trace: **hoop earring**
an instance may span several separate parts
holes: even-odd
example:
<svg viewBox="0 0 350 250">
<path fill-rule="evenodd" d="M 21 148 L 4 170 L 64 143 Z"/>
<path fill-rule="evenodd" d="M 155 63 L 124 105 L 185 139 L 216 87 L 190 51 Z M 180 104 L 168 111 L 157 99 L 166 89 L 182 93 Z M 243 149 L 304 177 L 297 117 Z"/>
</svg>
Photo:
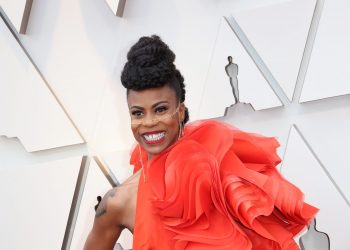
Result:
<svg viewBox="0 0 350 250">
<path fill-rule="evenodd" d="M 183 122 L 180 122 L 179 120 L 179 129 L 178 140 L 182 137 L 184 133 L 183 128 Z"/>
<path fill-rule="evenodd" d="M 139 155 L 139 159 L 141 166 L 142 169 L 144 182 L 146 182 L 145 171 L 143 163 L 141 149 L 140 144 L 138 144 Z"/>
</svg>

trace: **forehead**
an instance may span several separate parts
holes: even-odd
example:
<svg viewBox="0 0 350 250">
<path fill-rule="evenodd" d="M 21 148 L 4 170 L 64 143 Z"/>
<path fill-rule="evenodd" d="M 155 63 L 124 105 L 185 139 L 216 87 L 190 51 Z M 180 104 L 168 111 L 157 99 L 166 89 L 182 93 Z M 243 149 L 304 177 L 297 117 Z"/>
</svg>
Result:
<svg viewBox="0 0 350 250">
<path fill-rule="evenodd" d="M 176 96 L 175 91 L 166 84 L 165 86 L 155 88 L 151 88 L 139 91 L 131 90 L 130 89 L 127 98 L 128 106 L 130 107 L 134 105 L 139 106 L 145 107 L 147 106 L 151 106 L 155 103 L 162 101 L 166 101 L 172 104 L 176 104 Z"/>
</svg>

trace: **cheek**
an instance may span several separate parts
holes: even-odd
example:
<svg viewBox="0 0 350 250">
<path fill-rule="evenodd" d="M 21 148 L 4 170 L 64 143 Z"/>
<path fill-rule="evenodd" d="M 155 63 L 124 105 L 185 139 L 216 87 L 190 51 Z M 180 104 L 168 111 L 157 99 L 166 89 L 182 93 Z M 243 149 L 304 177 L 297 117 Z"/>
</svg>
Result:
<svg viewBox="0 0 350 250">
<path fill-rule="evenodd" d="M 132 125 L 131 124 L 131 129 L 134 137 L 136 141 L 139 141 L 140 140 L 138 132 L 138 128 Z"/>
<path fill-rule="evenodd" d="M 173 121 L 167 124 L 168 129 L 174 134 L 177 134 L 178 128 L 179 128 L 179 124 L 177 120 L 176 122 L 175 118 Z"/>
</svg>

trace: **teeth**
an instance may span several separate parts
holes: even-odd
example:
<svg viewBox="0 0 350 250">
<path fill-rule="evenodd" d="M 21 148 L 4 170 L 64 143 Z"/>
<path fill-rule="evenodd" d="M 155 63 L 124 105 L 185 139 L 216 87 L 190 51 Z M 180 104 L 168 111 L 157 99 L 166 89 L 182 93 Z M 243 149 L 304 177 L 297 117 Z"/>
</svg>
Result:
<svg viewBox="0 0 350 250">
<path fill-rule="evenodd" d="M 163 132 L 155 134 L 151 134 L 143 135 L 143 137 L 148 141 L 157 141 L 164 137 L 165 133 L 166 132 Z"/>
</svg>

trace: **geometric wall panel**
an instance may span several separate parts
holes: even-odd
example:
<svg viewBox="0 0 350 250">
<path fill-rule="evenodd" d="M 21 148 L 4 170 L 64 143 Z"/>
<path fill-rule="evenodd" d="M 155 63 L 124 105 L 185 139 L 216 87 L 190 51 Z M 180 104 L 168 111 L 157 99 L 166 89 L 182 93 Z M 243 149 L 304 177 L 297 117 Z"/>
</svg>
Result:
<svg viewBox="0 0 350 250">
<path fill-rule="evenodd" d="M 291 101 L 293 94 L 304 50 L 313 13 L 315 6 L 316 0 L 293 0 L 234 13 L 233 16 L 248 38 L 250 42 L 256 50 L 274 77 L 280 85 Z"/>
<path fill-rule="evenodd" d="M 322 112 L 314 112 L 308 114 L 308 119 L 303 119 L 298 122 L 298 126 L 304 135 L 310 145 L 318 156 L 321 162 L 326 166 L 329 173 L 350 202 L 350 168 L 349 155 L 350 127 L 350 95 L 348 95 L 347 101 L 343 98 L 342 106 L 334 108 L 329 105 L 323 108 Z M 312 103 L 304 103 L 306 105 Z"/>
<path fill-rule="evenodd" d="M 28 21 L 32 4 L 33 0 L 0 0 L 0 8 L 4 11 L 6 15 L 10 20 L 12 24 L 15 28 L 18 33 L 20 33 L 24 34 L 26 31 Z"/>
<path fill-rule="evenodd" d="M 323 9 L 310 60 L 301 97 L 301 102 L 346 94 L 350 94 L 350 72 L 349 68 L 350 48 L 350 34 L 349 30 L 350 18 L 350 2 L 347 0 L 328 0 L 324 2 Z"/>
<path fill-rule="evenodd" d="M 101 155 L 102 151 L 103 153 L 102 157 L 106 160 L 104 152 L 114 152 L 120 149 L 126 152 L 126 156 L 128 156 L 128 151 L 135 141 L 130 128 L 130 116 L 127 104 L 126 102 L 125 89 L 117 88 L 119 84 L 113 83 L 112 86 L 108 86 L 104 92 L 98 112 L 98 119 L 96 122 L 93 144 L 89 141 L 90 146 L 96 151 L 96 154 Z M 117 163 L 116 165 L 108 165 L 112 166 L 120 167 Z M 128 166 L 128 161 L 126 161 Z"/>
<path fill-rule="evenodd" d="M 283 176 L 301 189 L 306 195 L 305 197 L 306 201 L 320 209 L 316 218 L 317 224 L 316 229 L 327 234 L 329 236 L 331 249 L 340 250 L 344 250 L 349 249 L 350 243 L 350 239 L 347 232 L 350 230 L 350 209 L 331 181 L 330 180 L 320 164 L 314 157 L 308 148 L 297 130 L 293 127 L 290 133 L 287 146 L 287 150 L 283 160 L 282 172 Z M 328 249 L 327 244 L 326 245 L 315 249 Z"/>
<path fill-rule="evenodd" d="M 112 187 L 105 175 L 97 164 L 95 160 L 91 160 L 88 170 L 86 181 L 83 186 L 83 193 L 81 201 L 79 207 L 78 206 L 79 211 L 74 230 L 72 241 L 69 249 L 74 250 L 82 250 L 86 240 L 89 233 L 92 228 L 94 220 L 95 214 L 94 208 L 97 203 L 97 196 L 103 197 L 106 192 L 112 188 Z M 118 241 L 124 247 L 130 248 L 132 247 L 127 245 L 132 243 L 132 235 L 128 230 L 124 230 L 121 235 Z"/>
<path fill-rule="evenodd" d="M 115 15 L 122 18 L 124 10 L 125 6 L 126 0 L 106 0 L 107 3 Z"/>
<path fill-rule="evenodd" d="M 129 162 L 130 160 L 130 150 L 121 150 L 119 151 L 115 151 L 101 154 L 102 157 L 105 162 L 105 163 L 109 168 L 120 184 L 121 183 L 122 183 L 127 179 L 133 174 L 133 166 L 131 166 Z"/>
<path fill-rule="evenodd" d="M 28 152 L 41 150 L 82 143 L 84 142 L 72 123 L 59 104 L 34 66 L 7 27 L 2 19 L 0 19 L 0 73 L 1 77 L 0 86 L 0 135 L 4 135 L 8 137 L 18 137 Z"/>
<path fill-rule="evenodd" d="M 278 155 L 282 158 L 285 151 L 285 147 L 288 137 L 288 132 L 290 128 L 292 120 L 290 116 L 293 112 L 293 110 L 289 111 L 283 107 L 280 107 L 256 111 L 255 112 L 249 104 L 242 103 L 238 103 L 228 108 L 225 116 L 220 118 L 219 119 L 232 125 L 244 131 L 260 134 L 270 137 L 276 137 L 281 146 L 278 149 Z"/>
<path fill-rule="evenodd" d="M 82 159 L 81 157 L 74 157 L 61 160 L 32 165 L 28 165 L 14 168 L 6 168 L 0 170 L 0 196 L 2 201 L 0 211 L 0 249 L 9 249 L 13 250 L 32 249 L 40 250 L 55 249 L 61 249 L 70 209 Z"/>
<path fill-rule="evenodd" d="M 78 214 L 76 222 L 74 226 L 74 231 L 71 244 L 68 249 L 77 250 L 83 249 L 83 247 L 87 238 L 88 234 L 92 228 L 93 223 L 95 215 L 94 207 L 97 203 L 97 196 L 103 196 L 108 190 L 113 188 L 94 160 L 91 160 L 88 169 L 87 177 L 85 182 L 82 186 L 83 190 L 83 193 L 80 205 L 78 205 Z"/>
<path fill-rule="evenodd" d="M 239 98 L 240 102 L 251 103 L 255 110 L 259 110 L 278 106 L 282 105 L 259 70 L 242 45 L 235 34 L 229 26 L 224 18 L 222 18 L 217 37 L 214 49 L 213 49 L 211 62 L 204 88 L 200 110 L 200 119 L 223 116 L 225 112 L 225 108 L 230 106 L 235 102 L 230 83 L 229 76 L 226 74 L 225 67 L 228 63 L 228 56 L 232 56 L 234 63 L 238 65 L 238 77 Z"/>
</svg>

